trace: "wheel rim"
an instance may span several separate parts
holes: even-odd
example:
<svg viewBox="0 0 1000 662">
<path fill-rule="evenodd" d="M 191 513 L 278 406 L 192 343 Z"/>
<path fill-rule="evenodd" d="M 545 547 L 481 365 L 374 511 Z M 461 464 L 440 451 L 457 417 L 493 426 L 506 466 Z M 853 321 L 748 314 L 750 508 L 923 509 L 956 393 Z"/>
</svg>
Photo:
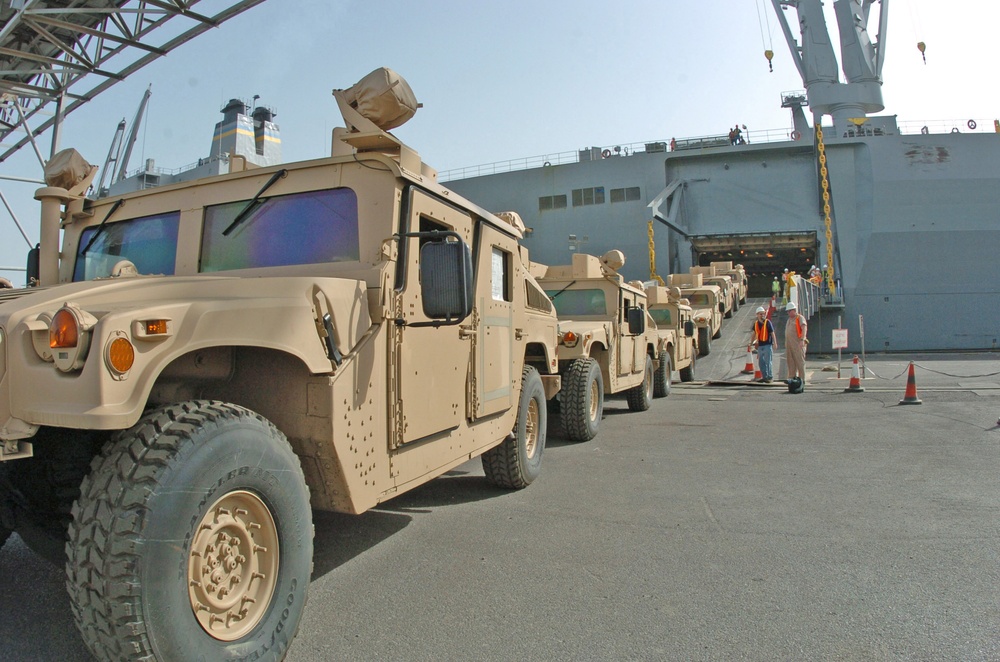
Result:
<svg viewBox="0 0 1000 662">
<path fill-rule="evenodd" d="M 190 605 L 200 625 L 213 638 L 223 641 L 234 641 L 244 636 L 258 624 L 268 610 L 276 584 L 279 564 L 278 531 L 269 509 L 259 497 L 251 492 L 241 490 L 228 493 L 213 504 L 195 530 L 188 561 L 189 593 Z"/>
<path fill-rule="evenodd" d="M 539 406 L 536 399 L 532 398 L 528 404 L 525 425 L 525 448 L 527 457 L 533 457 L 537 448 L 539 420 Z"/>
<path fill-rule="evenodd" d="M 598 385 L 596 380 L 592 380 L 590 384 L 590 397 L 589 416 L 591 421 L 596 420 L 598 415 L 599 403 L 599 392 Z"/>
<path fill-rule="evenodd" d="M 647 364 L 647 369 L 645 373 L 645 383 L 646 399 L 651 400 L 653 396 L 653 373 L 652 369 L 651 364 Z"/>
</svg>

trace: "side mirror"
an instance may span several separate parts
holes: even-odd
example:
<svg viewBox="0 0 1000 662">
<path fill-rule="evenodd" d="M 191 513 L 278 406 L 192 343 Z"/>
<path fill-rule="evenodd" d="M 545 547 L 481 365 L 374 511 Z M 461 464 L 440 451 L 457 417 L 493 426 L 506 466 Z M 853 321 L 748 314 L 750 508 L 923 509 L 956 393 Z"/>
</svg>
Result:
<svg viewBox="0 0 1000 662">
<path fill-rule="evenodd" d="M 642 309 L 637 307 L 633 307 L 628 309 L 627 313 L 628 317 L 628 330 L 630 335 L 638 335 L 644 333 L 645 329 L 645 311 Z"/>
<path fill-rule="evenodd" d="M 26 287 L 36 286 L 39 282 L 40 276 L 40 247 L 37 243 L 35 247 L 30 249 L 28 253 L 26 267 Z"/>
<path fill-rule="evenodd" d="M 685 336 L 689 337 L 693 337 L 695 334 L 695 326 L 693 320 L 687 320 L 684 324 L 684 330 Z"/>
<path fill-rule="evenodd" d="M 448 324 L 458 324 L 471 314 L 474 299 L 472 259 L 469 247 L 462 241 L 448 241 L 441 239 L 424 243 L 420 250 L 420 282 L 423 312 L 430 319 L 443 320 Z"/>
</svg>

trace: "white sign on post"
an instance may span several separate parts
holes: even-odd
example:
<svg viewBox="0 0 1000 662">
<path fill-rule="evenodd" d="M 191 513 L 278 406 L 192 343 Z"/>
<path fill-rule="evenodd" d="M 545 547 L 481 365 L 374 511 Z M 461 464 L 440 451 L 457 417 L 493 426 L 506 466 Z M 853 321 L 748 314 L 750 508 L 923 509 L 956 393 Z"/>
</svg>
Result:
<svg viewBox="0 0 1000 662">
<path fill-rule="evenodd" d="M 832 349 L 846 349 L 848 346 L 848 329 L 832 329 Z"/>
</svg>

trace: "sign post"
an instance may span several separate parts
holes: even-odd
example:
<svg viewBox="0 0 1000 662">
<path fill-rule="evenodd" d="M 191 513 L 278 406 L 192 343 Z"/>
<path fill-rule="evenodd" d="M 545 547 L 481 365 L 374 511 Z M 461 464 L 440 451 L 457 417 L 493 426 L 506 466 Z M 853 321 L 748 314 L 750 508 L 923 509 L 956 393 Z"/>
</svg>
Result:
<svg viewBox="0 0 1000 662">
<path fill-rule="evenodd" d="M 866 377 L 866 360 L 864 336 L 864 328 L 863 315 L 859 315 L 859 325 L 862 356 L 861 377 L 864 378 Z"/>
<path fill-rule="evenodd" d="M 847 348 L 848 346 L 848 330 L 845 328 L 832 329 L 832 348 L 837 349 L 838 353 L 837 374 L 838 380 L 841 376 L 841 361 L 842 349 Z M 838 326 L 840 325 L 841 321 L 838 315 Z"/>
</svg>

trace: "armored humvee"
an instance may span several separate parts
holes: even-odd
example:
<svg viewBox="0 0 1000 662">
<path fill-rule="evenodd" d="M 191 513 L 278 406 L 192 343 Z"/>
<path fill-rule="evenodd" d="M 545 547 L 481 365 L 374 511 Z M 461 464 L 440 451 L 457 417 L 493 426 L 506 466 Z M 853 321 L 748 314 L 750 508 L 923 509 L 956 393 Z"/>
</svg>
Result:
<svg viewBox="0 0 1000 662">
<path fill-rule="evenodd" d="M 709 266 L 714 267 L 717 275 L 726 275 L 731 277 L 736 288 L 737 292 L 737 302 L 741 305 L 745 303 L 748 295 L 748 278 L 744 266 L 741 264 L 734 265 L 732 261 L 712 261 Z"/>
<path fill-rule="evenodd" d="M 654 371 L 658 361 L 656 328 L 646 309 L 646 295 L 642 288 L 625 283 L 618 271 L 624 263 L 624 255 L 613 249 L 600 258 L 584 254 L 573 254 L 571 265 L 553 266 L 533 264 L 532 269 L 557 311 L 559 319 L 559 339 L 558 360 L 562 386 L 558 401 L 562 430 L 571 440 L 584 441 L 591 439 L 597 434 L 603 410 L 605 394 L 625 392 L 629 408 L 634 412 L 649 409 L 653 395 Z"/>
<path fill-rule="evenodd" d="M 648 284 L 645 289 L 649 308 L 649 313 L 655 322 L 661 342 L 662 351 L 654 380 L 654 395 L 661 397 L 669 394 L 672 369 L 677 369 L 682 382 L 694 381 L 698 346 L 695 337 L 696 324 L 693 317 L 693 310 L 686 299 L 682 298 L 680 289 L 675 287 L 669 288 Z"/>
<path fill-rule="evenodd" d="M 529 272 L 521 221 L 513 214 L 493 215 L 443 187 L 419 155 L 388 132 L 413 116 L 418 104 L 405 80 L 383 68 L 334 95 L 348 127 L 333 130 L 332 157 L 254 170 L 237 160 L 226 175 L 99 200 L 84 197 L 96 169 L 70 150 L 49 162 L 46 188 L 40 188 L 42 239 L 34 276 L 41 287 L 0 291 L 0 513 L 5 534 L 14 528 L 30 547 L 66 565 L 73 614 L 87 646 L 100 659 L 199 660 L 282 658 L 298 627 L 312 568 L 313 536 L 311 509 L 360 513 L 480 455 L 487 480 L 505 488 L 522 488 L 537 478 L 546 441 L 547 401 L 558 391 L 557 321 L 551 302 Z"/>
<path fill-rule="evenodd" d="M 707 285 L 703 283 L 701 274 L 688 274 L 669 274 L 667 283 L 669 287 L 676 287 L 680 289 L 681 296 L 687 299 L 693 311 L 693 318 L 697 326 L 697 343 L 699 356 L 707 356 L 711 350 L 711 340 L 721 336 L 724 306 L 721 289 L 714 285 Z"/>
<path fill-rule="evenodd" d="M 715 267 L 690 267 L 690 273 L 695 274 L 702 274 L 704 285 L 714 285 L 720 289 L 723 306 L 722 312 L 725 319 L 730 319 L 739 307 L 739 303 L 738 288 L 731 277 L 720 275 L 716 273 Z"/>
</svg>

